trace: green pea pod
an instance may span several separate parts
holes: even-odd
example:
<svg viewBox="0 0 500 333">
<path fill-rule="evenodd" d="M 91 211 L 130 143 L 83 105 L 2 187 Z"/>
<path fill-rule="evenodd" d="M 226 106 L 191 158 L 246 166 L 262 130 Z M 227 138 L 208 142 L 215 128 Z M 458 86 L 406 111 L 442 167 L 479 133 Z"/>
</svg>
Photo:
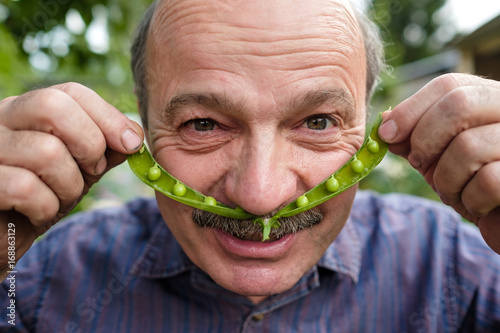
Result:
<svg viewBox="0 0 500 333">
<path fill-rule="evenodd" d="M 262 227 L 263 241 L 267 240 L 272 229 L 280 226 L 278 218 L 292 216 L 310 209 L 336 196 L 357 183 L 368 175 L 383 159 L 388 149 L 388 145 L 378 137 L 378 131 L 382 118 L 380 113 L 375 121 L 370 133 L 361 147 L 352 158 L 343 165 L 338 171 L 282 209 L 269 219 L 263 219 L 238 208 L 233 208 L 216 201 L 213 197 L 209 197 L 183 184 L 158 165 L 144 145 L 139 152 L 128 156 L 128 162 L 132 170 L 143 182 L 172 199 L 193 207 L 227 217 L 238 219 L 254 218 L 254 222 Z"/>
<path fill-rule="evenodd" d="M 295 201 L 289 204 L 276 213 L 272 218 L 264 220 L 258 217 L 254 222 L 259 224 L 263 227 L 264 241 L 270 233 L 271 228 L 279 227 L 278 219 L 281 217 L 286 217 L 295 215 L 310 209 L 336 196 L 357 183 L 364 178 L 381 162 L 388 150 L 388 145 L 378 137 L 378 129 L 382 121 L 381 112 L 375 121 L 369 134 L 360 148 L 353 157 L 342 166 L 339 170 L 319 184 L 301 196 Z"/>
<path fill-rule="evenodd" d="M 223 216 L 238 219 L 248 219 L 256 216 L 241 209 L 235 209 L 216 201 L 214 198 L 206 196 L 199 192 L 183 184 L 178 180 L 166 171 L 155 161 L 144 144 L 143 147 L 136 153 L 128 156 L 127 160 L 131 169 L 138 178 L 146 184 L 170 198 L 184 204 Z"/>
</svg>

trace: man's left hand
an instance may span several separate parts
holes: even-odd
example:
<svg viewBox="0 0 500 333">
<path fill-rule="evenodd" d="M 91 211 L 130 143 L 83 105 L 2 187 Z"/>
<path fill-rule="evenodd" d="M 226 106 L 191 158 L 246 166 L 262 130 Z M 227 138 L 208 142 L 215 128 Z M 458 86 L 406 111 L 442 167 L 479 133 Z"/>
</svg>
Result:
<svg viewBox="0 0 500 333">
<path fill-rule="evenodd" d="M 380 137 L 390 144 L 390 151 L 405 158 L 422 174 L 444 203 L 452 207 L 465 218 L 478 226 L 487 244 L 496 252 L 500 254 L 500 82 L 489 80 L 466 74 L 447 74 L 434 79 L 415 94 L 401 103 L 391 111 L 384 114 L 384 120 L 379 130 Z"/>
</svg>

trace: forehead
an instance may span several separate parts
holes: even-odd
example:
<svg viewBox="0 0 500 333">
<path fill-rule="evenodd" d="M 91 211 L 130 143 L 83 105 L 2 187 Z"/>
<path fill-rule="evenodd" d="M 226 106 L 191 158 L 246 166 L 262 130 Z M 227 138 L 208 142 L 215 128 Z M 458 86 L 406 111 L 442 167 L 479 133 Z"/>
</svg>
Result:
<svg viewBox="0 0 500 333">
<path fill-rule="evenodd" d="M 293 31 L 302 30 L 327 25 L 331 27 L 336 23 L 330 19 L 334 18 L 341 23 L 355 23 L 352 7 L 348 0 L 276 0 L 272 1 L 262 0 L 245 1 L 241 0 L 163 0 L 158 3 L 153 20 L 158 32 L 167 32 L 163 28 L 170 28 L 170 34 L 191 23 L 201 24 L 206 23 L 216 23 L 249 28 Z M 312 19 L 314 24 L 308 26 L 304 24 Z"/>
<path fill-rule="evenodd" d="M 159 2 L 152 21 L 147 51 L 151 61 L 151 74 L 160 84 L 164 97 L 169 82 L 175 77 L 197 70 L 215 69 L 242 73 L 262 79 L 265 71 L 281 79 L 285 73 L 294 79 L 298 76 L 303 77 L 324 68 L 337 68 L 336 72 L 348 77 L 353 86 L 359 86 L 359 95 L 364 98 L 364 84 L 366 72 L 363 41 L 354 13 L 348 1 L 338 0 L 257 0 L 249 1 L 237 0 L 227 1 L 205 0 L 165 0 Z M 162 76 L 166 80 L 158 80 L 158 76 Z"/>
<path fill-rule="evenodd" d="M 184 42 L 189 44 L 192 48 L 200 44 L 204 46 L 206 51 L 210 50 L 210 44 L 216 41 L 223 42 L 231 42 L 236 49 L 244 43 L 260 43 L 261 47 L 256 46 L 248 51 L 257 53 L 265 48 L 265 44 L 271 44 L 278 41 L 285 41 L 288 45 L 289 51 L 293 51 L 294 46 L 302 46 L 306 42 L 313 44 L 312 40 L 340 48 L 358 49 L 361 42 L 361 35 L 351 6 L 348 0 L 277 0 L 273 1 L 263 0 L 244 1 L 240 0 L 165 0 L 159 2 L 157 9 L 153 17 L 151 33 L 154 47 L 169 45 L 173 48 L 181 47 Z"/>
</svg>

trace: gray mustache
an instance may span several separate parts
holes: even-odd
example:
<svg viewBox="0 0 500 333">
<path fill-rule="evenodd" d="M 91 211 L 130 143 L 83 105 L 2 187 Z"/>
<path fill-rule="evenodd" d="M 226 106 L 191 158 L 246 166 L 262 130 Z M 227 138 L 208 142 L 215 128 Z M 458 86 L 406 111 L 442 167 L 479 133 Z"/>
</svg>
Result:
<svg viewBox="0 0 500 333">
<path fill-rule="evenodd" d="M 193 221 L 200 227 L 210 227 L 218 229 L 230 234 L 238 238 L 244 238 L 253 235 L 262 235 L 262 228 L 258 225 L 253 223 L 253 219 L 235 219 L 222 216 L 202 210 L 195 209 L 192 214 Z M 312 209 L 293 216 L 278 218 L 281 226 L 271 230 L 270 237 L 273 238 L 278 239 L 286 235 L 294 233 L 311 227 L 321 222 L 323 216 L 318 209 Z M 264 218 L 270 218 L 272 214 L 261 217 Z"/>
</svg>

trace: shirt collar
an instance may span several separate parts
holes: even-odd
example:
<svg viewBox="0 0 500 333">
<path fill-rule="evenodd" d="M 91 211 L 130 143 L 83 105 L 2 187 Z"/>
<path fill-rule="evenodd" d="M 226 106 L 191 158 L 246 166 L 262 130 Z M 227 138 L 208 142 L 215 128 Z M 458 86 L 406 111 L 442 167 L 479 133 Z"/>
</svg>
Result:
<svg viewBox="0 0 500 333">
<path fill-rule="evenodd" d="M 151 224 L 153 228 L 152 234 L 141 254 L 132 266 L 130 273 L 131 274 L 149 278 L 167 278 L 175 276 L 196 267 L 187 256 L 159 214 L 155 214 L 157 222 Z M 317 266 L 342 274 L 349 276 L 355 284 L 358 282 L 361 263 L 361 244 L 352 218 L 350 217 L 337 237 L 317 263 Z"/>
<path fill-rule="evenodd" d="M 359 236 L 354 224 L 354 220 L 350 217 L 341 231 L 333 243 L 329 247 L 317 263 L 318 266 L 338 273 L 347 275 L 352 279 L 354 283 L 358 283 L 361 264 L 361 246 Z"/>
</svg>

